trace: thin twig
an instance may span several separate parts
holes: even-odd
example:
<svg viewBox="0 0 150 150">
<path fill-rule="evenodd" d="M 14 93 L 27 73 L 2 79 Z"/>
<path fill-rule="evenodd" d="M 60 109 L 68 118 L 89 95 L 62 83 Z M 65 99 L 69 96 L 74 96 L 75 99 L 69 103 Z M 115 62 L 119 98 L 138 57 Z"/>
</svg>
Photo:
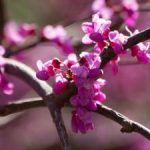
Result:
<svg viewBox="0 0 150 150">
<path fill-rule="evenodd" d="M 21 100 L 18 100 L 14 102 L 9 102 L 9 103 L 4 105 L 0 105 L 0 114 L 1 118 L 3 116 L 5 116 L 19 112 L 21 112 L 31 108 L 42 107 L 42 106 L 46 106 L 42 98 L 40 97 L 36 97 L 34 98 L 29 98 Z"/>
<path fill-rule="evenodd" d="M 60 109 L 56 103 L 54 102 L 53 98 L 55 98 L 55 97 L 51 95 L 52 91 L 52 89 L 46 82 L 38 80 L 35 75 L 35 71 L 34 71 L 29 67 L 22 63 L 21 62 L 9 59 L 5 59 L 6 64 L 5 65 L 5 71 L 10 74 L 15 76 L 23 80 L 32 88 L 36 91 L 39 96 L 41 96 L 45 103 L 47 105 L 52 117 L 54 122 L 57 129 L 58 135 L 59 133 L 60 140 L 63 146 L 63 149 L 66 150 L 71 150 L 67 132 L 66 131 L 60 110 Z"/>
<path fill-rule="evenodd" d="M 121 131 L 121 132 L 126 133 L 136 132 L 142 135 L 146 138 L 150 140 L 150 129 L 147 128 L 139 123 L 132 120 L 120 113 L 115 110 L 112 109 L 104 105 L 98 105 L 98 110 L 96 112 L 114 121 L 118 123 L 122 126 Z"/>
</svg>

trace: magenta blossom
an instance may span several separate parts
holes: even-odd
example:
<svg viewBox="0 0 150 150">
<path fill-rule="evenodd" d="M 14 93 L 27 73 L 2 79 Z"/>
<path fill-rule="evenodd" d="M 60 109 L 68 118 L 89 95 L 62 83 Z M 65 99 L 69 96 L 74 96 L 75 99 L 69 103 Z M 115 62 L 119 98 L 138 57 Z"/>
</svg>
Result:
<svg viewBox="0 0 150 150">
<path fill-rule="evenodd" d="M 140 43 L 136 45 L 131 48 L 132 56 L 133 56 L 137 57 L 138 61 L 144 63 L 150 63 L 150 54 L 147 53 L 149 52 L 147 52 L 149 48 L 149 44 L 145 45 L 142 43 Z"/>
<path fill-rule="evenodd" d="M 30 36 L 34 36 L 36 32 L 37 27 L 35 26 L 37 25 L 31 24 L 26 24 L 18 25 L 16 22 L 12 21 L 10 22 L 8 22 L 5 27 L 4 30 L 4 40 L 10 45 L 20 45 L 24 43 Z"/>
<path fill-rule="evenodd" d="M 3 58 L 4 52 L 5 54 L 5 50 L 1 45 L 0 48 L 0 90 L 5 94 L 9 95 L 13 93 L 13 91 L 14 85 L 10 82 L 8 81 L 5 74 L 4 67 L 5 62 Z"/>
<path fill-rule="evenodd" d="M 113 31 L 109 32 L 109 39 L 111 43 L 111 46 L 116 54 L 119 54 L 125 52 L 124 47 L 123 49 L 123 45 L 127 42 L 127 37 L 117 31 Z"/>
<path fill-rule="evenodd" d="M 106 19 L 110 19 L 116 14 L 121 14 L 125 24 L 131 27 L 134 27 L 135 25 L 136 20 L 138 16 L 138 4 L 136 0 L 119 0 L 109 1 L 111 2 L 104 0 L 95 0 L 92 5 L 92 11 L 93 9 L 94 13 L 98 13 L 101 17 Z"/>
<path fill-rule="evenodd" d="M 66 90 L 68 83 L 69 83 L 67 79 L 62 76 L 64 75 L 60 74 L 57 74 L 55 78 L 55 82 L 53 86 L 53 89 L 55 94 L 60 94 L 65 90 Z"/>
<path fill-rule="evenodd" d="M 139 62 L 144 63 L 150 63 L 150 54 L 148 52 L 149 46 L 150 48 L 150 43 L 149 42 L 145 44 L 144 43 L 140 43 L 131 47 L 130 50 L 131 50 L 131 54 L 134 58 L 135 56 Z M 131 36 L 136 34 L 139 33 L 139 32 L 140 31 L 136 30 L 132 33 L 127 27 L 126 29 L 127 31 L 130 35 Z"/>
<path fill-rule="evenodd" d="M 92 22 L 86 22 L 82 24 L 82 30 L 87 34 L 82 38 L 82 42 L 85 44 L 90 44 L 94 43 L 98 46 L 101 51 L 102 51 L 107 44 L 106 40 L 108 39 L 108 34 L 110 30 L 111 21 L 100 18 L 99 18 L 98 14 L 94 14 L 96 15 L 93 15 Z"/>
<path fill-rule="evenodd" d="M 97 109 L 97 104 L 99 104 L 105 101 L 106 97 L 106 96 L 101 90 L 101 88 L 105 85 L 105 81 L 104 80 L 100 78 L 102 74 L 102 70 L 99 69 L 101 61 L 99 56 L 98 54 L 93 52 L 92 53 L 83 52 L 80 56 L 80 62 L 76 64 L 72 65 L 70 69 L 72 73 L 73 79 L 76 85 L 78 90 L 76 95 L 75 95 L 70 98 L 70 102 L 76 109 L 76 111 L 73 111 L 72 122 L 72 127 L 74 132 L 78 132 L 79 131 L 82 133 L 86 133 L 89 129 L 93 129 L 93 123 L 89 118 L 87 123 L 87 119 L 83 119 L 82 115 L 87 116 L 89 116 L 91 110 L 92 111 L 98 110 Z"/>
<path fill-rule="evenodd" d="M 94 111 L 97 110 L 97 104 L 99 104 L 105 101 L 106 97 L 106 96 L 101 90 L 104 85 L 105 85 L 105 81 L 104 80 L 100 78 L 102 76 L 103 72 L 100 68 L 101 60 L 99 54 L 93 52 L 89 53 L 88 52 L 84 52 L 80 54 L 80 59 L 81 60 L 77 61 L 77 57 L 73 54 L 69 55 L 67 59 L 62 62 L 59 60 L 55 58 L 45 63 L 40 62 L 42 61 L 37 61 L 38 71 L 36 74 L 37 78 L 41 80 L 48 80 L 50 77 L 55 76 L 54 79 L 53 89 L 55 94 L 60 94 L 65 91 L 68 86 L 69 82 L 74 82 L 77 88 L 77 94 L 71 97 L 70 99 L 70 103 L 74 106 L 76 110 L 72 112 L 72 127 L 74 132 L 78 132 L 79 131 L 82 133 L 86 133 L 89 129 L 93 129 L 93 123 L 89 116 L 90 116 L 90 111 Z"/>
<path fill-rule="evenodd" d="M 86 109 L 79 107 L 77 109 L 72 112 L 72 119 L 71 123 L 72 125 L 72 129 L 75 133 L 82 132 L 80 133 L 85 133 L 89 130 L 91 130 L 95 127 L 94 126 L 91 116 L 91 113 L 86 110 Z"/>
<path fill-rule="evenodd" d="M 88 110 L 95 111 L 97 108 L 97 104 L 103 103 L 106 98 L 105 94 L 102 92 L 101 91 L 102 86 L 100 85 L 103 85 L 99 82 L 94 80 L 89 80 L 91 79 L 82 81 L 83 84 L 81 85 L 82 84 L 77 84 L 78 89 L 78 93 L 72 97 L 71 97 L 70 101 L 73 106 L 78 107 L 83 107 L 87 109 Z"/>
<path fill-rule="evenodd" d="M 3 93 L 7 95 L 11 95 L 13 92 L 14 87 L 13 83 L 9 82 L 4 74 L 4 72 L 3 74 L 1 70 L 0 72 L 0 91 L 1 89 Z"/>
<path fill-rule="evenodd" d="M 111 8 L 107 6 L 106 1 L 107 0 L 95 0 L 92 5 L 92 11 L 93 9 L 94 13 L 98 13 L 102 18 L 109 19 L 113 16 L 114 12 L 112 8 L 111 10 Z"/>
<path fill-rule="evenodd" d="M 135 25 L 135 23 L 138 17 L 138 4 L 136 0 L 123 0 L 122 2 L 122 6 L 123 8 L 122 9 L 124 13 L 124 18 L 123 18 L 126 25 L 131 26 L 129 27 L 134 27 Z"/>
<path fill-rule="evenodd" d="M 60 48 L 64 54 L 69 54 L 73 52 L 73 46 L 72 48 L 71 38 L 68 38 L 67 34 L 62 26 L 58 26 L 54 27 L 50 25 L 44 27 L 42 32 L 43 36 L 44 39 L 49 41 L 55 44 L 60 47 Z"/>
</svg>

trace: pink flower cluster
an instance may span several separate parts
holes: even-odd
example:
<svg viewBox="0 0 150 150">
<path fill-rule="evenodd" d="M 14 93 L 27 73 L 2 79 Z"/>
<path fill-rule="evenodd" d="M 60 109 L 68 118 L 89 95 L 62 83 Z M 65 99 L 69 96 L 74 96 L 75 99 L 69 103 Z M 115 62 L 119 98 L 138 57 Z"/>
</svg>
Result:
<svg viewBox="0 0 150 150">
<path fill-rule="evenodd" d="M 137 31 L 132 34 L 130 30 L 129 32 L 129 29 L 127 29 L 130 34 L 130 36 L 126 36 L 123 34 L 115 30 L 116 31 L 110 31 L 111 21 L 103 19 L 104 18 L 99 18 L 99 14 L 95 14 L 92 19 L 92 22 L 86 22 L 82 24 L 82 29 L 85 33 L 85 35 L 82 39 L 82 42 L 85 44 L 94 44 L 94 49 L 93 51 L 99 54 L 106 48 L 107 48 L 111 47 L 117 55 L 116 56 L 112 61 L 111 59 L 111 64 L 115 65 L 114 66 L 114 71 L 118 70 L 117 69 L 117 64 L 119 60 L 120 60 L 118 55 L 121 54 L 123 54 L 127 52 L 128 51 L 124 49 L 124 45 L 127 41 L 128 38 L 132 35 L 138 33 Z M 147 46 L 142 43 L 140 43 L 130 48 L 131 52 L 132 52 L 132 56 L 136 56 L 139 61 L 145 63 L 149 63 L 150 61 L 150 56 L 147 52 L 149 45 L 147 45 Z"/>
<path fill-rule="evenodd" d="M 68 86 L 69 82 L 74 82 L 77 88 L 77 93 L 70 98 L 70 102 L 75 109 L 73 110 L 72 115 L 72 128 L 74 132 L 78 132 L 85 133 L 89 130 L 93 129 L 94 126 L 91 115 L 91 112 L 97 110 L 97 105 L 105 101 L 106 96 L 101 90 L 105 84 L 105 80 L 102 79 L 103 71 L 104 70 L 100 69 L 101 61 L 100 54 L 105 50 L 103 49 L 111 48 L 115 51 L 116 56 L 111 62 L 115 67 L 119 59 L 119 54 L 123 54 L 127 52 L 124 48 L 124 44 L 126 43 L 129 36 L 125 36 L 117 31 L 110 31 L 111 21 L 100 18 L 98 14 L 97 14 L 92 17 L 92 22 L 86 22 L 82 24 L 82 30 L 86 33 L 82 40 L 83 44 L 93 44 L 94 48 L 92 52 L 82 52 L 79 56 L 81 57 L 77 60 L 76 54 L 70 54 L 66 60 L 62 61 L 56 58 L 50 60 L 43 64 L 41 60 L 37 61 L 38 70 L 36 74 L 37 78 L 41 80 L 47 80 L 50 78 L 54 77 L 54 81 L 53 88 L 55 94 L 61 94 Z M 131 48 L 132 56 L 136 56 L 139 61 L 149 63 L 150 61 L 150 57 L 146 50 L 149 48 L 142 43 L 136 45 Z M 52 36 L 48 31 L 47 38 L 55 41 L 54 39 L 60 40 L 59 38 L 57 39 L 59 33 L 54 33 L 49 29 L 47 30 L 52 32 Z M 128 30 L 131 36 L 132 33 Z"/>
<path fill-rule="evenodd" d="M 9 46 L 19 46 L 25 44 L 28 40 L 32 39 L 36 39 L 50 42 L 51 44 L 55 44 L 55 46 L 58 46 L 63 53 L 64 54 L 69 54 L 73 52 L 74 51 L 72 45 L 71 40 L 72 39 L 68 37 L 67 34 L 62 26 L 58 26 L 54 27 L 50 25 L 45 26 L 42 30 L 39 30 L 37 26 L 33 24 L 24 24 L 18 25 L 16 22 L 12 21 L 7 23 L 4 29 L 4 42 Z"/>
<path fill-rule="evenodd" d="M 13 93 L 13 89 L 14 85 L 10 82 L 7 80 L 4 69 L 4 64 L 5 64 L 4 60 L 2 56 L 4 55 L 5 51 L 5 50 L 1 45 L 0 47 L 0 90 L 5 94 L 9 95 Z"/>
<path fill-rule="evenodd" d="M 32 24 L 24 24 L 18 25 L 16 22 L 12 21 L 10 22 L 8 22 L 5 27 L 4 30 L 4 41 L 7 45 L 12 46 L 18 46 L 24 44 L 29 37 L 37 35 L 36 34 L 36 29 L 37 29 L 36 25 Z"/>
<path fill-rule="evenodd" d="M 68 72 L 68 67 L 65 63 L 60 61 L 59 59 L 55 58 L 43 64 L 41 60 L 38 60 L 37 62 L 37 66 L 39 70 L 37 71 L 36 76 L 37 78 L 41 80 L 45 80 L 45 81 L 52 77 L 55 77 L 55 81 L 53 87 L 53 89 L 56 94 L 60 94 L 61 93 L 67 88 L 68 82 L 67 77 L 68 73 L 67 70 Z"/>
<path fill-rule="evenodd" d="M 48 25 L 44 27 L 42 33 L 43 39 L 51 42 L 52 43 L 56 44 L 59 48 L 60 46 L 60 48 L 64 54 L 69 54 L 73 52 L 74 51 L 72 46 L 71 39 L 72 38 L 68 38 L 67 34 L 62 26 L 59 25 L 59 26 L 54 27 L 50 25 Z"/>
<path fill-rule="evenodd" d="M 135 25 L 135 22 L 138 16 L 138 4 L 136 0 L 113 0 L 115 1 L 107 0 L 108 1 L 104 0 L 95 0 L 93 3 L 92 7 L 93 11 L 97 13 L 102 17 L 106 19 L 110 19 L 116 14 L 122 15 L 124 20 L 124 23 L 129 26 L 132 27 L 136 26 Z"/>
<path fill-rule="evenodd" d="M 102 76 L 103 72 L 103 71 L 99 69 L 101 62 L 99 55 L 93 52 L 94 53 L 90 53 L 82 52 L 80 56 L 80 62 L 76 64 L 72 65 L 70 69 L 72 73 L 74 78 L 73 79 L 78 89 L 78 90 L 77 94 L 71 97 L 70 102 L 75 108 L 75 109 L 72 113 L 72 127 L 73 131 L 77 133 L 78 131 L 82 133 L 86 133 L 89 129 L 93 129 L 94 125 L 92 120 L 90 111 L 96 111 L 97 109 L 97 104 L 103 103 L 106 98 L 105 94 L 101 91 L 101 89 L 105 84 L 105 80 L 101 79 L 100 77 Z"/>
<path fill-rule="evenodd" d="M 75 82 L 77 89 L 77 94 L 71 97 L 70 101 L 71 103 L 75 108 L 74 112 L 73 110 L 72 123 L 73 131 L 77 132 L 79 131 L 83 133 L 84 133 L 88 130 L 93 128 L 93 123 L 90 116 L 90 111 L 95 111 L 97 108 L 97 104 L 103 102 L 105 99 L 105 94 L 101 92 L 101 88 L 105 85 L 105 81 L 99 77 L 102 77 L 103 71 L 99 69 L 101 62 L 99 55 L 96 53 L 87 53 L 83 52 L 80 56 L 80 61 L 77 61 L 77 57 L 73 54 L 69 55 L 67 60 L 66 58 L 66 60 L 62 62 L 59 60 L 55 58 L 43 64 L 41 61 L 38 61 L 37 64 L 39 70 L 36 75 L 40 80 L 48 80 L 50 77 L 55 76 L 55 81 L 53 87 L 54 92 L 55 94 L 59 94 L 63 92 L 67 87 L 69 82 Z"/>
</svg>

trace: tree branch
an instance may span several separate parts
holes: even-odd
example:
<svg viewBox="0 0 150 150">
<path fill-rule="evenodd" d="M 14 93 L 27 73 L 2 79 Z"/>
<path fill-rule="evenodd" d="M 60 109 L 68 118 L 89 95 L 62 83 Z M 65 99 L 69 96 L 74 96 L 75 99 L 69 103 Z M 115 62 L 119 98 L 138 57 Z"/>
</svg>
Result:
<svg viewBox="0 0 150 150">
<path fill-rule="evenodd" d="M 51 96 L 52 90 L 52 89 L 46 82 L 38 80 L 35 75 L 35 71 L 34 71 L 29 67 L 22 63 L 14 60 L 9 59 L 5 59 L 5 71 L 10 74 L 15 76 L 23 80 L 27 83 L 29 84 L 29 86 L 35 90 L 39 96 L 41 96 L 44 101 L 43 101 L 48 107 L 49 111 L 50 111 L 58 133 L 64 150 L 71 150 L 70 145 L 68 137 L 61 114 L 60 107 L 55 103 L 53 99 L 55 98 L 52 94 Z"/>
<path fill-rule="evenodd" d="M 3 116 L 5 116 L 19 112 L 21 112 L 31 108 L 42 107 L 42 106 L 46 106 L 42 98 L 41 97 L 37 97 L 35 98 L 29 98 L 21 100 L 18 100 L 14 102 L 9 102 L 9 103 L 4 105 L 0 105 L 0 114 L 1 118 Z"/>
<path fill-rule="evenodd" d="M 95 112 L 102 115 L 114 121 L 122 126 L 121 131 L 121 132 L 126 133 L 136 132 L 142 135 L 148 139 L 150 140 L 150 130 L 144 126 L 139 123 L 132 120 L 120 113 L 113 109 L 101 104 L 102 105 L 98 105 L 98 110 Z M 27 99 L 16 102 L 10 103 L 7 105 L 1 106 L 0 109 L 0 116 L 5 116 L 14 113 L 19 112 L 32 108 L 42 107 L 46 106 L 42 98 L 38 97 L 36 98 Z"/>
<path fill-rule="evenodd" d="M 139 123 L 132 120 L 120 113 L 115 110 L 112 109 L 104 105 L 98 105 L 98 110 L 96 112 L 114 121 L 118 123 L 122 126 L 121 131 L 121 132 L 126 133 L 136 132 L 142 135 L 146 138 L 150 140 L 150 129 L 147 128 Z"/>
<path fill-rule="evenodd" d="M 150 39 L 150 28 L 149 28 L 145 30 L 140 32 L 137 34 L 130 37 L 129 37 L 127 42 L 124 46 L 124 49 L 127 49 L 139 43 Z M 106 49 L 100 54 L 100 56 L 102 61 L 101 64 L 100 68 L 102 68 L 112 59 L 116 56 L 116 55 L 111 47 L 110 47 Z"/>
</svg>

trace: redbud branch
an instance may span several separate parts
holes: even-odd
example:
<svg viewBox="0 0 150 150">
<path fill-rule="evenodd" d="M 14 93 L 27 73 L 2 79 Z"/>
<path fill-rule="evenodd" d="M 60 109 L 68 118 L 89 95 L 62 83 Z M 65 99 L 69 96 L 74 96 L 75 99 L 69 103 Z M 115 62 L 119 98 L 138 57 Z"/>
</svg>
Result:
<svg viewBox="0 0 150 150">
<path fill-rule="evenodd" d="M 139 123 L 132 120 L 120 113 L 113 109 L 101 104 L 102 105 L 98 105 L 98 110 L 95 112 L 102 115 L 118 123 L 122 126 L 121 131 L 121 132 L 126 133 L 136 132 L 142 135 L 148 139 L 150 140 L 150 130 L 144 126 Z M 36 98 L 31 98 L 22 100 L 15 102 L 10 103 L 6 105 L 0 107 L 0 116 L 4 116 L 15 113 L 19 112 L 24 111 L 31 108 L 43 107 L 46 106 L 42 98 L 38 97 Z"/>
<path fill-rule="evenodd" d="M 55 99 L 55 96 L 51 95 L 52 91 L 52 89 L 46 82 L 38 80 L 35 75 L 36 73 L 31 68 L 20 62 L 13 60 L 9 59 L 5 59 L 6 64 L 5 65 L 5 71 L 10 74 L 15 76 L 23 80 L 32 88 L 36 91 L 38 95 L 42 97 L 43 101 L 43 104 L 44 102 L 46 106 L 47 105 L 52 117 L 54 122 L 62 144 L 64 150 L 71 150 L 70 144 L 69 142 L 68 135 L 66 131 L 66 130 L 62 117 L 60 109 L 56 103 L 53 99 Z"/>
<path fill-rule="evenodd" d="M 1 118 L 3 116 L 5 116 L 19 112 L 21 112 L 31 108 L 42 107 L 42 106 L 46 106 L 42 98 L 40 97 L 37 97 L 33 98 L 28 98 L 21 100 L 17 100 L 14 102 L 9 102 L 8 104 L 0 105 L 0 114 Z"/>
<path fill-rule="evenodd" d="M 74 84 L 72 83 L 69 85 L 68 90 L 66 90 L 63 94 L 57 95 L 52 94 L 52 90 L 51 88 L 46 82 L 40 81 L 35 77 L 35 73 L 32 69 L 25 65 L 17 61 L 9 59 L 5 59 L 6 62 L 5 67 L 7 73 L 14 75 L 22 79 L 30 85 L 42 98 L 47 105 L 50 111 L 56 126 L 59 135 L 62 143 L 65 150 L 71 150 L 70 146 L 67 133 L 61 116 L 60 107 L 57 106 L 62 106 L 66 100 L 70 100 L 69 99 L 72 95 L 76 94 L 76 88 Z M 103 109 L 109 111 L 107 112 L 112 112 L 112 114 L 110 113 L 106 114 L 106 117 L 108 117 L 116 121 L 122 125 L 123 125 L 122 131 L 125 132 L 130 132 L 134 131 L 137 132 L 150 139 L 150 130 L 137 123 L 133 122 L 132 123 L 128 120 L 127 122 L 123 115 L 121 116 L 116 113 L 112 110 L 107 109 Z M 146 30 L 141 32 L 129 38 L 128 41 L 124 46 L 125 49 L 131 47 L 136 44 L 145 40 L 148 40 L 150 37 L 150 28 Z M 116 55 L 112 49 L 113 48 L 109 48 L 104 50 L 100 56 L 102 61 L 101 68 L 108 62 L 113 58 L 116 56 Z M 117 116 L 117 114 L 119 118 L 119 120 L 116 120 Z M 122 118 L 122 121 L 120 121 L 120 117 Z M 99 108 L 99 112 L 101 112 L 100 110 Z M 110 116 L 107 114 L 111 114 Z M 129 130 L 126 129 L 129 128 Z"/>
<path fill-rule="evenodd" d="M 37 39 L 36 40 L 31 42 L 30 44 L 19 47 L 18 47 L 14 50 L 10 49 L 12 48 L 7 49 L 6 47 L 7 50 L 5 54 L 4 55 L 5 58 L 8 58 L 13 55 L 16 55 L 27 50 L 31 48 L 33 48 L 39 44 L 43 42 L 41 37 L 37 37 L 39 38 Z"/>
<path fill-rule="evenodd" d="M 150 129 L 147 128 L 139 123 L 132 120 L 120 113 L 115 110 L 112 109 L 104 105 L 98 105 L 98 110 L 96 112 L 114 121 L 118 123 L 122 126 L 121 131 L 121 132 L 126 133 L 136 132 L 142 135 L 146 138 L 150 140 Z"/>
<path fill-rule="evenodd" d="M 138 33 L 137 34 L 130 37 L 129 37 L 127 42 L 124 46 L 124 49 L 127 49 L 139 43 L 150 39 L 150 28 L 147 29 Z M 102 61 L 101 64 L 100 68 L 102 68 L 112 59 L 116 56 L 116 55 L 111 47 L 110 47 L 106 49 L 100 54 L 100 56 Z"/>
<path fill-rule="evenodd" d="M 127 39 L 129 40 L 127 42 L 124 46 L 125 50 L 126 49 L 131 47 L 139 43 L 150 39 L 150 28 L 149 28 L 145 30 L 140 32 L 139 33 L 134 35 Z"/>
</svg>

